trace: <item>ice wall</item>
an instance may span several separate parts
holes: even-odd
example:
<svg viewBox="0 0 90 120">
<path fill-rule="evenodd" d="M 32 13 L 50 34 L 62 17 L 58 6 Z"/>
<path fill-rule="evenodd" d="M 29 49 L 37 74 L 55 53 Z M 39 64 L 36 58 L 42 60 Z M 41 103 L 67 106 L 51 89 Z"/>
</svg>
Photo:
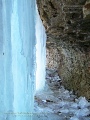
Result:
<svg viewBox="0 0 90 120">
<path fill-rule="evenodd" d="M 35 14 L 35 0 L 0 0 L 0 120 L 29 120 L 33 119 L 31 114 L 33 110 L 34 89 L 35 73 L 35 20 L 34 22 Z"/>
<path fill-rule="evenodd" d="M 36 62 L 37 66 L 36 71 L 36 91 L 42 90 L 44 88 L 45 82 L 45 73 L 46 59 L 46 36 L 45 29 L 40 18 L 37 7 L 36 5 Z"/>
</svg>

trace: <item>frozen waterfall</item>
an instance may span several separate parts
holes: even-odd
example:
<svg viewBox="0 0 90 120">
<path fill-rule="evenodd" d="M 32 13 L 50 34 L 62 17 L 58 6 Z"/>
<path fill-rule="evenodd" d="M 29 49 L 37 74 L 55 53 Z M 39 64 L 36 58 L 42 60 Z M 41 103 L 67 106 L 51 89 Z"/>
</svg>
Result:
<svg viewBox="0 0 90 120">
<path fill-rule="evenodd" d="M 36 65 L 37 63 L 36 67 L 37 65 L 36 70 L 36 91 L 42 90 L 44 88 L 45 82 L 45 73 L 46 59 L 46 36 L 45 29 L 40 18 L 37 8 L 37 5 L 36 8 Z"/>
<path fill-rule="evenodd" d="M 32 118 L 32 114 L 31 114 L 33 110 L 34 89 L 35 73 L 35 25 L 35 0 L 0 0 L 0 120 L 31 120 Z"/>
</svg>

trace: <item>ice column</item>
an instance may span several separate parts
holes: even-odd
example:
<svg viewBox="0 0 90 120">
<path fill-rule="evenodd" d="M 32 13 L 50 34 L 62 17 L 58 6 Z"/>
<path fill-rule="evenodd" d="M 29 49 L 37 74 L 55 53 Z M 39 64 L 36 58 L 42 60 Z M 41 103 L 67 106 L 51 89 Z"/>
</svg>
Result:
<svg viewBox="0 0 90 120">
<path fill-rule="evenodd" d="M 37 7 L 36 5 L 36 60 L 37 64 L 36 73 L 36 91 L 41 90 L 44 88 L 45 82 L 45 73 L 46 59 L 46 36 L 45 29 L 40 18 Z"/>
<path fill-rule="evenodd" d="M 32 115 L 34 99 L 34 91 L 35 71 L 35 23 L 35 0 L 0 0 L 0 26 L 0 120 L 30 120 L 32 119 Z"/>
</svg>

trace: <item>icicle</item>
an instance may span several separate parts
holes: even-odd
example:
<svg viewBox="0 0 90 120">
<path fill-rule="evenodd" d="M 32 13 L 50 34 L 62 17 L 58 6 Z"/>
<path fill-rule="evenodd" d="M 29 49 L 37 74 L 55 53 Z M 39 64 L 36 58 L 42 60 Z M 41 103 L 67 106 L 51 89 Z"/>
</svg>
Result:
<svg viewBox="0 0 90 120">
<path fill-rule="evenodd" d="M 36 43 L 37 41 L 36 46 L 36 58 L 37 66 L 36 70 L 37 68 L 36 73 L 36 91 L 41 90 L 44 88 L 45 82 L 45 71 L 46 61 L 45 63 L 46 59 L 46 38 L 45 29 L 40 18 L 37 8 L 37 5 L 36 7 Z"/>
</svg>

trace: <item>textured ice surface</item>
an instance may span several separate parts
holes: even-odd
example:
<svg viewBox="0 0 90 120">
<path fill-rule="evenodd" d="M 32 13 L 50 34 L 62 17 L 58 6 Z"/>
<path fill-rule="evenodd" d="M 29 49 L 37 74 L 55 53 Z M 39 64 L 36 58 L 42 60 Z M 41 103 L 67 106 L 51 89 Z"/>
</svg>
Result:
<svg viewBox="0 0 90 120">
<path fill-rule="evenodd" d="M 76 98 L 78 97 L 74 95 L 72 91 L 69 91 L 65 89 L 62 85 L 58 86 L 54 86 L 57 85 L 52 83 L 54 79 L 53 79 L 56 75 L 56 74 L 55 71 L 52 70 L 50 71 L 45 72 L 48 73 L 48 79 L 47 76 L 45 77 L 47 78 L 46 81 L 47 86 L 45 88 L 42 92 L 38 92 L 35 96 L 35 113 L 38 113 L 34 116 L 38 119 L 36 120 L 59 120 L 57 119 L 62 120 L 90 120 L 90 102 L 89 102 L 84 98 L 86 97 L 82 97 Z M 58 84 L 58 77 L 57 78 L 56 76 L 57 80 L 55 80 Z M 51 88 L 52 85 L 53 84 L 53 88 L 52 86 Z M 49 78 L 50 76 L 50 80 Z M 52 80 L 51 78 L 52 76 Z M 58 73 L 57 75 L 58 76 Z"/>
<path fill-rule="evenodd" d="M 78 100 L 78 104 L 80 108 L 84 108 L 90 106 L 90 104 L 86 99 L 85 97 L 80 97 Z"/>
<path fill-rule="evenodd" d="M 75 115 L 74 117 L 71 117 L 70 120 L 79 120 L 79 117 L 78 119 Z"/>
<path fill-rule="evenodd" d="M 33 101 L 34 91 L 34 87 L 35 75 L 34 77 L 35 71 L 35 64 L 34 66 L 35 60 L 35 25 L 34 21 L 35 11 L 35 0 L 0 0 L 0 120 L 31 120 L 31 113 L 33 109 Z"/>
</svg>

